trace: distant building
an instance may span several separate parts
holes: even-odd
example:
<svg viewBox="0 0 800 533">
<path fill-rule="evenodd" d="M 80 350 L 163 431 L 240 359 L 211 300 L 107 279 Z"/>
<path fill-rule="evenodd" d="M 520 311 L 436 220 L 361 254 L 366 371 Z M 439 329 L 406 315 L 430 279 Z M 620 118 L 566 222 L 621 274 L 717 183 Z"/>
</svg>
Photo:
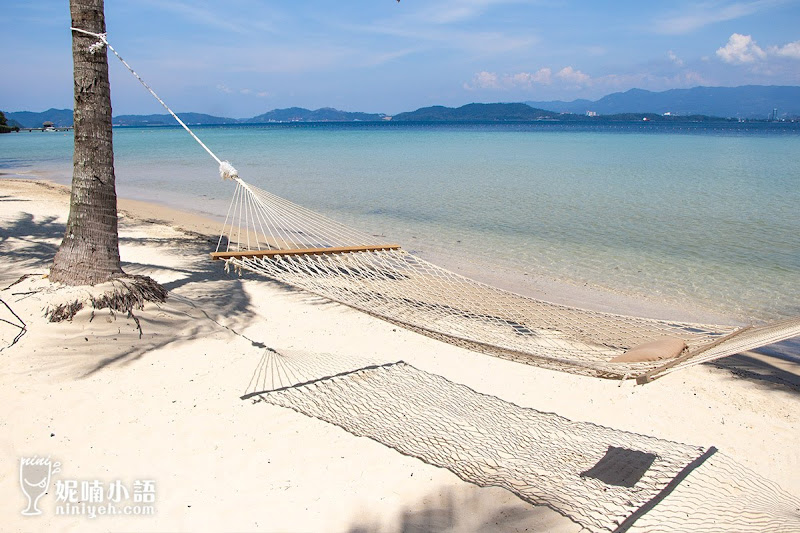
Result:
<svg viewBox="0 0 800 533">
<path fill-rule="evenodd" d="M 54 127 L 54 123 L 50 121 L 45 121 L 42 126 L 43 129 L 52 128 Z"/>
<path fill-rule="evenodd" d="M 586 116 L 593 117 L 599 116 L 597 115 L 599 114 L 595 111 L 586 111 Z"/>
<path fill-rule="evenodd" d="M 670 116 L 672 115 L 671 112 L 667 112 L 663 113 L 663 116 Z"/>
</svg>

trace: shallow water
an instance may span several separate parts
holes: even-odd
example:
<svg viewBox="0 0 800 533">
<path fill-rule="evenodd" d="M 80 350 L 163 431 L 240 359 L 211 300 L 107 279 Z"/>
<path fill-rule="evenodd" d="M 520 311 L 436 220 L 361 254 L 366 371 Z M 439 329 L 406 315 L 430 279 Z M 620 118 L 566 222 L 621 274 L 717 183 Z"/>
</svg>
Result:
<svg viewBox="0 0 800 533">
<path fill-rule="evenodd" d="M 451 262 L 469 262 L 473 272 L 496 264 L 509 276 L 537 275 L 702 309 L 743 320 L 767 320 L 800 314 L 800 157 L 800 125 L 647 126 L 639 124 L 578 125 L 536 124 L 397 125 L 364 123 L 197 127 L 198 134 L 221 158 L 231 160 L 244 180 L 430 257 L 442 257 Z M 215 163 L 182 129 L 162 128 L 115 128 L 116 173 L 120 195 L 165 203 L 223 216 L 232 195 L 232 186 L 219 180 Z M 0 169 L 36 169 L 64 179 L 71 173 L 71 134 L 34 132 L 0 136 Z"/>
</svg>

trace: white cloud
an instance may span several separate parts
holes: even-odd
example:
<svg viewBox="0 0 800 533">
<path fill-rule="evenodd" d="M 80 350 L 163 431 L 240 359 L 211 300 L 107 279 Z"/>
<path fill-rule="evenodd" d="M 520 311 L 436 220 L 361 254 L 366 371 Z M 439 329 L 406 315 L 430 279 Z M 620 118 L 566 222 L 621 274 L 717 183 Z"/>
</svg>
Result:
<svg viewBox="0 0 800 533">
<path fill-rule="evenodd" d="M 532 73 L 528 72 L 521 72 L 513 74 L 505 74 L 501 76 L 493 72 L 483 71 L 475 74 L 470 82 L 464 84 L 464 88 L 469 90 L 486 89 L 500 89 L 529 88 L 535 85 L 550 85 L 552 82 L 552 69 L 545 67 Z"/>
<path fill-rule="evenodd" d="M 557 72 L 556 76 L 568 83 L 575 85 L 584 85 L 590 82 L 591 78 L 590 76 L 578 70 L 573 69 L 570 65 Z"/>
<path fill-rule="evenodd" d="M 726 46 L 720 48 L 716 51 L 716 55 L 725 62 L 733 64 L 750 63 L 766 58 L 766 52 L 754 41 L 750 35 L 745 35 L 734 33 L 730 37 Z"/>
<path fill-rule="evenodd" d="M 727 44 L 716 51 L 716 55 L 724 62 L 732 64 L 753 64 L 768 59 L 768 56 L 793 59 L 800 59 L 800 41 L 795 41 L 779 46 L 770 46 L 765 50 L 758 45 L 751 35 L 744 35 L 735 33 L 731 35 Z"/>
<path fill-rule="evenodd" d="M 658 33 L 667 34 L 685 34 L 711 24 L 741 18 L 781 4 L 783 0 L 756 0 L 743 2 L 717 1 L 707 1 L 694 4 L 684 12 L 667 16 L 655 22 L 654 27 Z"/>
<path fill-rule="evenodd" d="M 777 46 L 769 48 L 769 52 L 776 55 L 790 58 L 795 59 L 800 59 L 800 41 L 793 41 L 795 42 L 788 43 L 782 46 L 778 47 Z"/>
<path fill-rule="evenodd" d="M 504 78 L 511 86 L 525 86 L 530 87 L 536 84 L 548 85 L 552 83 L 552 70 L 546 67 L 540 69 L 534 73 L 522 72 L 516 74 L 504 76 Z"/>
<path fill-rule="evenodd" d="M 654 90 L 661 90 L 680 87 L 690 87 L 710 84 L 711 80 L 694 71 L 685 70 L 672 76 L 662 76 L 647 72 L 612 74 L 594 77 L 568 66 L 554 74 L 550 68 L 544 67 L 532 73 L 526 72 L 498 75 L 497 73 L 484 71 L 476 74 L 470 82 L 463 85 L 466 90 L 538 90 L 544 88 L 582 93 L 588 90 L 595 92 L 599 90 L 608 91 L 624 90 L 636 87 Z"/>
<path fill-rule="evenodd" d="M 464 84 L 464 88 L 469 90 L 482 89 L 497 89 L 501 88 L 497 74 L 491 72 L 483 71 L 475 74 L 470 82 Z"/>
<path fill-rule="evenodd" d="M 684 65 L 684 64 L 683 60 L 678 57 L 672 50 L 668 50 L 667 54 L 671 62 L 680 67 Z"/>
<path fill-rule="evenodd" d="M 552 68 L 544 67 L 534 72 L 522 72 L 511 74 L 505 74 L 501 76 L 493 72 L 483 71 L 475 74 L 470 82 L 463 84 L 464 88 L 469 90 L 488 89 L 505 90 L 523 88 L 531 88 L 537 85 L 550 85 L 557 81 L 570 88 L 575 88 L 592 84 L 592 77 L 570 66 L 566 66 L 553 75 Z"/>
<path fill-rule="evenodd" d="M 217 90 L 225 94 L 233 94 L 237 93 L 243 96 L 254 96 L 262 98 L 269 96 L 269 93 L 265 91 L 259 91 L 248 88 L 234 89 L 224 84 L 218 84 L 216 87 Z"/>
</svg>

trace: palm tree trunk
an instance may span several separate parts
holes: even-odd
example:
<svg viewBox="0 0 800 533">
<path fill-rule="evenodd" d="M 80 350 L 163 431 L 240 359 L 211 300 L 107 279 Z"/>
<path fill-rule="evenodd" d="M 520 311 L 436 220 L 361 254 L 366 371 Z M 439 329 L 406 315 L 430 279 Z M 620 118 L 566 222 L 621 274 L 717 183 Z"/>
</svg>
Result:
<svg viewBox="0 0 800 533">
<path fill-rule="evenodd" d="M 110 90 L 108 72 L 107 52 L 105 46 L 93 54 L 89 49 L 98 39 L 84 34 L 72 32 L 72 50 L 74 66 L 74 142 L 73 175 L 69 217 L 64 238 L 56 254 L 50 272 L 51 281 L 74 285 L 93 285 L 124 275 L 120 263 L 117 227 L 117 206 L 113 156 Z M 104 0 L 70 0 L 71 26 L 95 33 L 105 33 Z"/>
</svg>

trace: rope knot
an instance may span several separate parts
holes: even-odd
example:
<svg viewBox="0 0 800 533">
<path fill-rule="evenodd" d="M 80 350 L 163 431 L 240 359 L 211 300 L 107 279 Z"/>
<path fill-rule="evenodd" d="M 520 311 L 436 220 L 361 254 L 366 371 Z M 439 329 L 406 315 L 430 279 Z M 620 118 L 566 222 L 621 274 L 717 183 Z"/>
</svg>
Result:
<svg viewBox="0 0 800 533">
<path fill-rule="evenodd" d="M 103 37 L 102 38 L 101 40 L 91 45 L 88 50 L 93 55 L 103 50 L 103 49 L 106 45 L 104 41 L 105 37 L 105 34 L 99 34 Z"/>
<path fill-rule="evenodd" d="M 88 50 L 93 55 L 99 52 L 108 44 L 107 37 L 107 33 L 96 33 L 74 27 L 71 27 L 70 30 L 97 38 L 99 41 L 91 45 Z"/>
<path fill-rule="evenodd" d="M 220 175 L 223 180 L 233 180 L 238 179 L 239 175 L 237 170 L 227 161 L 221 161 L 219 168 Z"/>
</svg>

